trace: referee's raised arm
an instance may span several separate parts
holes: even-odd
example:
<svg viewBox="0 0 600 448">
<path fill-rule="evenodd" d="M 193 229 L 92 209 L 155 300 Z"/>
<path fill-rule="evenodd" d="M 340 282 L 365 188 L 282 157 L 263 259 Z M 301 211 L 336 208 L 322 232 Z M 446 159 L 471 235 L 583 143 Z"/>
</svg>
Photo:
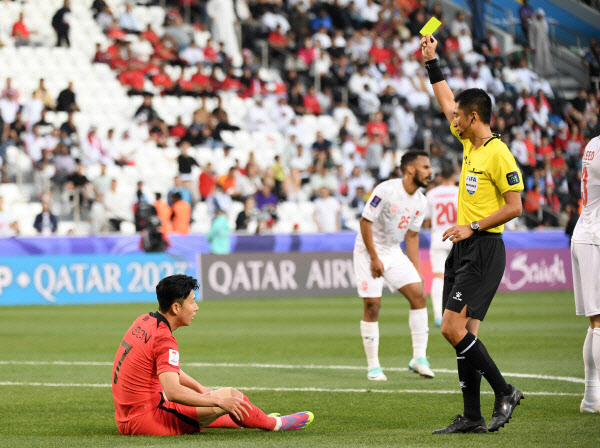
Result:
<svg viewBox="0 0 600 448">
<path fill-rule="evenodd" d="M 434 37 L 428 34 L 420 40 L 421 47 L 426 68 L 428 72 L 430 81 L 432 85 L 435 96 L 443 112 L 451 125 L 454 118 L 455 101 L 453 94 L 442 73 L 440 64 L 438 60 L 435 56 L 435 52 L 438 42 Z"/>
</svg>

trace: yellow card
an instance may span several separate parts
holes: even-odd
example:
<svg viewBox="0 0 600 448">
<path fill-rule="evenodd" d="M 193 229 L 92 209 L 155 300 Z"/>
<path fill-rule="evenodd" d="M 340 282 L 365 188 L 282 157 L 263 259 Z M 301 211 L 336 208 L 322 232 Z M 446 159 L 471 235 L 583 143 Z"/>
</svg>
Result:
<svg viewBox="0 0 600 448">
<path fill-rule="evenodd" d="M 420 30 L 420 34 L 424 36 L 428 34 L 431 35 L 436 31 L 441 24 L 441 23 L 437 18 L 433 17 L 424 25 L 424 27 Z"/>
</svg>

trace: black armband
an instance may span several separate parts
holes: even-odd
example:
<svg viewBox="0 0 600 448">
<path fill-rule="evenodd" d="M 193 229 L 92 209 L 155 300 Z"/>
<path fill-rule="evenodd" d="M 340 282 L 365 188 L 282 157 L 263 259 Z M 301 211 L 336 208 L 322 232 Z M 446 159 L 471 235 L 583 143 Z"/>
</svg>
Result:
<svg viewBox="0 0 600 448">
<path fill-rule="evenodd" d="M 428 73 L 430 81 L 432 85 L 438 82 L 445 80 L 444 76 L 442 72 L 440 64 L 437 58 L 436 59 L 430 60 L 425 62 L 425 67 Z"/>
</svg>

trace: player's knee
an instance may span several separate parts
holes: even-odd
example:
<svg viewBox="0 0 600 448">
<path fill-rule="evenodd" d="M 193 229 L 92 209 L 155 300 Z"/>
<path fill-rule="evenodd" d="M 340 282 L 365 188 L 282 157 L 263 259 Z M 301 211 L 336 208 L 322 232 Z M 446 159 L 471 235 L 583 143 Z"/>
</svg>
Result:
<svg viewBox="0 0 600 448">
<path fill-rule="evenodd" d="M 451 343 L 455 340 L 456 334 L 456 332 L 454 328 L 447 320 L 443 319 L 442 320 L 440 328 L 443 337 Z"/>
<path fill-rule="evenodd" d="M 242 398 L 243 394 L 237 390 L 231 387 L 225 387 L 227 388 L 222 388 L 217 390 L 215 394 L 221 397 L 228 398 L 236 397 L 234 398 Z"/>
<path fill-rule="evenodd" d="M 415 308 L 417 309 L 426 308 L 427 298 L 425 294 L 424 291 L 421 290 L 416 296 L 414 302 Z"/>
<path fill-rule="evenodd" d="M 364 304 L 364 308 L 365 316 L 369 318 L 372 321 L 376 321 L 378 318 L 379 313 L 381 306 L 381 302 L 379 301 L 373 301 L 365 300 Z"/>
<path fill-rule="evenodd" d="M 230 396 L 236 398 L 243 398 L 244 394 L 236 389 L 234 388 L 228 388 L 230 391 Z"/>
</svg>

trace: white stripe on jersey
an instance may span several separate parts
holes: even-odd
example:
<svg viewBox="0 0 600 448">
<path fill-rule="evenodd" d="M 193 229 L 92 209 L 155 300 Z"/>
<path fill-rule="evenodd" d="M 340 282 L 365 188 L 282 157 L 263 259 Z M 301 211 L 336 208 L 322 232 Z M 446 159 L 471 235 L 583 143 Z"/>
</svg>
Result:
<svg viewBox="0 0 600 448">
<path fill-rule="evenodd" d="M 583 209 L 574 231 L 572 238 L 573 242 L 596 245 L 600 245 L 600 135 L 591 140 L 585 148 L 582 163 L 582 175 L 581 186 Z"/>
<path fill-rule="evenodd" d="M 427 215 L 431 220 L 431 249 L 451 249 L 452 243 L 450 240 L 442 241 L 442 236 L 445 230 L 457 224 L 457 204 L 459 188 L 454 185 L 445 186 L 441 185 L 430 190 L 426 195 L 428 202 L 428 210 Z"/>
</svg>

